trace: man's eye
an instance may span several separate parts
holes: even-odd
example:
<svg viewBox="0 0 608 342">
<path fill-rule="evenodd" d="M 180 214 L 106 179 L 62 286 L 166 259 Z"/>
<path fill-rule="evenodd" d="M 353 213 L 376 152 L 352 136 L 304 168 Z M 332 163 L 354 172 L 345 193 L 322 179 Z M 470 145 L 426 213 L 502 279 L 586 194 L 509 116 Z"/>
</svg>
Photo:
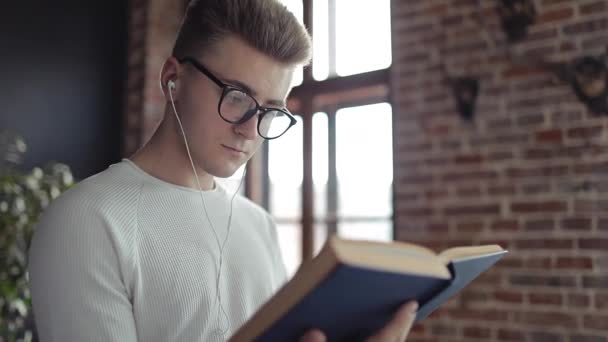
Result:
<svg viewBox="0 0 608 342">
<path fill-rule="evenodd" d="M 234 94 L 229 94 L 228 99 L 230 102 L 231 103 L 235 104 L 239 104 L 245 101 L 244 97 L 242 95 Z"/>
</svg>

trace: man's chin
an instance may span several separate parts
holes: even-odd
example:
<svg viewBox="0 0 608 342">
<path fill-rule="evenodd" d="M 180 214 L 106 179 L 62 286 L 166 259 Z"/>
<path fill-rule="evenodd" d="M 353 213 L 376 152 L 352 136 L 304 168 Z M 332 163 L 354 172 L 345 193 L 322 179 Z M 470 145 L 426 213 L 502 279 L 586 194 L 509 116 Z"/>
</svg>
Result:
<svg viewBox="0 0 608 342">
<path fill-rule="evenodd" d="M 236 174 L 240 166 L 240 165 L 236 166 L 233 166 L 221 168 L 218 168 L 212 172 L 208 172 L 211 174 L 216 177 L 223 178 L 227 178 L 231 177 Z"/>
</svg>

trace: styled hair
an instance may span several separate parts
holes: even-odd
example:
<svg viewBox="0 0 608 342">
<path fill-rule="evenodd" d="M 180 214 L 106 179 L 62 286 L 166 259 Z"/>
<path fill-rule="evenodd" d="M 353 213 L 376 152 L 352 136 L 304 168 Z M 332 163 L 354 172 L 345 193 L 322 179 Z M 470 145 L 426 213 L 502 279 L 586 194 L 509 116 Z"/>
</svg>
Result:
<svg viewBox="0 0 608 342">
<path fill-rule="evenodd" d="M 308 64 L 311 58 L 312 45 L 310 35 L 291 12 L 282 4 L 276 0 L 192 0 L 189 4 L 177 36 L 173 51 L 173 56 L 180 58 L 190 55 L 200 55 L 228 36 L 234 35 L 259 51 L 276 60 L 285 64 L 304 65 Z"/>
</svg>

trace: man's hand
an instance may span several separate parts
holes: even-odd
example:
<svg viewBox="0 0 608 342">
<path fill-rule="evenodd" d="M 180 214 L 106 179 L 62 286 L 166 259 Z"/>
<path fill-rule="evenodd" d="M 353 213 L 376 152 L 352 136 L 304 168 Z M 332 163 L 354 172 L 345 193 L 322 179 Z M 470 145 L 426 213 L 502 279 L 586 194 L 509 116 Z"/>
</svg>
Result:
<svg viewBox="0 0 608 342">
<path fill-rule="evenodd" d="M 403 305 L 388 324 L 376 334 L 370 337 L 367 341 L 370 342 L 401 342 L 405 341 L 416 317 L 416 312 L 418 308 L 418 304 L 412 301 Z M 300 342 L 326 342 L 326 337 L 319 329 L 315 329 L 308 332 L 300 338 Z"/>
</svg>

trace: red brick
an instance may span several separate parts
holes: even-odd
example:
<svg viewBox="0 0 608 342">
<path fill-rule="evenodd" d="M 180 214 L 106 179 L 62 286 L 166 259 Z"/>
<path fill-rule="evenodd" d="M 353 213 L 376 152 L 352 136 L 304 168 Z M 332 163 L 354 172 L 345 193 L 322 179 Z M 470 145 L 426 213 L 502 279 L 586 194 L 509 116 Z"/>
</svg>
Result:
<svg viewBox="0 0 608 342">
<path fill-rule="evenodd" d="M 485 285 L 491 287 L 497 287 L 501 285 L 503 278 L 501 274 L 494 272 L 486 272 L 481 274 L 481 276 L 475 279 L 475 285 L 479 286 L 483 286 Z"/>
<path fill-rule="evenodd" d="M 459 14 L 455 15 L 447 16 L 441 20 L 442 26 L 446 27 L 453 26 L 460 24 L 463 22 L 463 16 Z"/>
<path fill-rule="evenodd" d="M 460 198 L 471 197 L 480 197 L 482 193 L 481 188 L 477 186 L 469 186 L 471 187 L 467 187 L 457 188 L 455 192 L 456 192 L 456 196 Z"/>
<path fill-rule="evenodd" d="M 587 33 L 605 30 L 608 26 L 608 18 L 601 18 L 597 19 L 588 20 L 583 22 L 580 22 L 563 27 L 563 32 L 568 35 L 578 34 L 583 33 Z"/>
<path fill-rule="evenodd" d="M 434 157 L 426 159 L 425 158 L 424 163 L 427 165 L 434 168 L 439 167 L 447 166 L 449 163 L 449 159 L 444 157 Z"/>
<path fill-rule="evenodd" d="M 596 314 L 592 315 L 585 315 L 583 321 L 583 326 L 586 328 L 594 329 L 599 330 L 608 331 L 608 315 L 603 315 Z"/>
<path fill-rule="evenodd" d="M 518 269 L 523 267 L 523 260 L 517 258 L 511 257 L 510 258 L 508 254 L 507 256 L 502 259 L 497 263 L 495 267 L 506 268 L 513 268 Z"/>
<path fill-rule="evenodd" d="M 552 259 L 549 257 L 530 257 L 526 260 L 525 265 L 527 268 L 536 269 L 545 269 L 543 270 L 550 269 L 552 266 Z"/>
<path fill-rule="evenodd" d="M 537 212 L 554 213 L 562 212 L 566 211 L 567 207 L 566 202 L 557 201 L 548 201 L 544 202 L 518 202 L 512 203 L 511 207 L 511 211 L 515 213 L 539 213 Z"/>
<path fill-rule="evenodd" d="M 572 334 L 574 335 L 570 335 L 570 337 L 569 342 L 608 342 L 608 336 L 590 335 L 576 334 Z"/>
<path fill-rule="evenodd" d="M 608 289 L 608 276 L 584 276 L 582 280 L 584 289 L 585 288 L 606 289 Z"/>
<path fill-rule="evenodd" d="M 518 222 L 515 220 L 504 220 L 502 221 L 496 221 L 492 223 L 491 229 L 497 231 L 517 231 L 519 228 Z"/>
<path fill-rule="evenodd" d="M 559 257 L 557 258 L 555 267 L 559 269 L 565 269 L 588 270 L 593 268 L 593 260 L 589 257 L 569 257 L 563 256 L 565 257 Z"/>
<path fill-rule="evenodd" d="M 557 312 L 516 312 L 514 316 L 515 322 L 520 323 L 531 325 L 535 325 L 544 327 L 567 328 L 577 328 L 577 316 L 573 314 Z"/>
<path fill-rule="evenodd" d="M 478 222 L 472 222 L 458 223 L 456 227 L 458 232 L 469 233 L 477 233 L 483 231 L 484 227 L 483 222 L 476 221 Z"/>
<path fill-rule="evenodd" d="M 583 40 L 582 45 L 582 47 L 583 51 L 590 50 L 602 45 L 603 44 L 607 41 L 608 41 L 608 35 L 603 35 L 601 36 L 594 36 L 588 39 Z"/>
<path fill-rule="evenodd" d="M 536 134 L 536 140 L 540 143 L 561 143 L 563 140 L 563 134 L 562 130 L 558 129 L 549 129 L 551 130 L 546 130 L 538 131 Z"/>
<path fill-rule="evenodd" d="M 565 338 L 560 335 L 561 334 L 542 331 L 533 331 L 529 333 L 530 341 L 535 342 L 565 342 Z"/>
<path fill-rule="evenodd" d="M 566 230 L 585 231 L 591 230 L 592 226 L 592 220 L 589 218 L 570 218 L 562 220 L 562 228 Z"/>
<path fill-rule="evenodd" d="M 451 172 L 446 174 L 442 177 L 442 181 L 447 182 L 465 181 L 472 180 L 479 180 L 483 179 L 488 180 L 493 180 L 498 178 L 498 173 L 495 171 L 475 171 L 473 172 Z"/>
<path fill-rule="evenodd" d="M 572 3 L 574 1 L 572 0 L 543 0 L 542 3 L 542 5 L 543 7 L 552 5 L 564 3 L 564 2 L 568 3 Z"/>
<path fill-rule="evenodd" d="M 528 126 L 535 126 L 544 123 L 545 118 L 544 115 L 540 114 L 532 114 L 528 115 L 523 115 L 518 117 L 516 121 L 518 125 L 523 127 Z M 534 105 L 537 105 L 538 103 L 536 99 L 532 99 L 534 100 L 526 100 L 526 102 L 520 102 L 520 105 L 526 104 L 530 103 Z"/>
<path fill-rule="evenodd" d="M 395 200 L 400 203 L 402 204 L 408 202 L 413 202 L 418 201 L 421 196 L 420 194 L 416 193 L 399 193 L 395 195 Z"/>
<path fill-rule="evenodd" d="M 515 241 L 515 247 L 519 249 L 535 249 L 533 250 L 542 249 L 550 249 L 554 250 L 573 249 L 574 245 L 573 241 L 568 239 L 524 239 Z"/>
<path fill-rule="evenodd" d="M 518 342 L 525 341 L 525 337 L 522 331 L 516 330 L 510 330 L 502 328 L 500 328 L 497 333 L 497 337 L 499 341 L 516 341 Z"/>
<path fill-rule="evenodd" d="M 585 294 L 570 293 L 568 294 L 567 295 L 567 307 L 570 307 L 585 308 L 589 307 L 591 300 L 589 295 Z"/>
<path fill-rule="evenodd" d="M 573 17 L 574 13 L 573 9 L 569 7 L 564 8 L 545 12 L 538 16 L 535 23 L 541 24 L 556 21 L 565 20 Z"/>
<path fill-rule="evenodd" d="M 507 161 L 513 159 L 513 153 L 509 151 L 501 151 L 497 152 L 493 152 L 488 154 L 486 158 L 487 161 L 494 162 Z"/>
<path fill-rule="evenodd" d="M 552 220 L 530 220 L 532 221 L 527 221 L 524 226 L 524 230 L 527 231 L 549 231 L 554 230 L 556 229 L 556 225 L 554 221 Z"/>
<path fill-rule="evenodd" d="M 551 177 L 564 175 L 568 172 L 568 167 L 563 165 L 556 165 L 554 166 L 547 166 L 531 168 L 510 168 L 506 170 L 506 175 L 511 178 L 534 177 Z"/>
<path fill-rule="evenodd" d="M 527 159 L 533 160 L 542 159 L 549 159 L 553 157 L 554 157 L 555 153 L 551 149 L 541 148 L 531 148 L 524 151 L 524 158 Z"/>
<path fill-rule="evenodd" d="M 433 145 L 427 142 L 410 142 L 408 143 L 402 143 L 397 146 L 398 150 L 401 152 L 427 152 L 431 150 Z"/>
<path fill-rule="evenodd" d="M 504 290 L 499 290 L 494 292 L 494 299 L 495 299 L 500 302 L 511 303 L 522 303 L 523 301 L 523 294 L 520 292 L 516 292 Z"/>
<path fill-rule="evenodd" d="M 560 110 L 551 114 L 551 120 L 554 124 L 558 124 L 559 125 L 573 123 L 581 121 L 583 119 L 583 115 L 582 112 L 578 111 L 570 111 Z"/>
<path fill-rule="evenodd" d="M 528 293 L 528 303 L 535 305 L 546 305 L 561 306 L 563 301 L 561 294 L 551 293 Z"/>
<path fill-rule="evenodd" d="M 515 144 L 519 144 L 527 142 L 531 139 L 528 133 L 506 133 L 504 134 L 498 134 L 486 137 L 471 138 L 471 144 L 476 145 L 482 146 L 505 145 L 511 146 Z"/>
<path fill-rule="evenodd" d="M 431 200 L 435 200 L 444 198 L 448 197 L 449 193 L 446 189 L 431 189 L 427 191 L 426 190 L 425 197 Z"/>
<path fill-rule="evenodd" d="M 455 326 L 439 323 L 433 323 L 431 326 L 430 330 L 433 335 L 442 336 L 452 336 L 456 334 L 457 330 Z"/>
<path fill-rule="evenodd" d="M 414 207 L 412 208 L 398 208 L 399 215 L 400 214 L 401 214 L 412 217 L 429 217 L 433 215 L 434 213 L 434 208 L 428 207 Z"/>
<path fill-rule="evenodd" d="M 600 0 L 602 1 L 595 1 L 597 2 L 581 5 L 580 6 L 580 13 L 584 15 L 587 14 L 594 14 L 599 12 L 603 12 L 607 10 L 608 10 L 608 6 L 605 0 Z"/>
<path fill-rule="evenodd" d="M 482 309 L 474 310 L 450 309 L 449 312 L 450 316 L 456 319 L 468 320 L 477 321 L 489 321 L 502 322 L 506 321 L 508 316 L 507 312 L 503 311 Z"/>
<path fill-rule="evenodd" d="M 577 174 L 605 174 L 608 170 L 608 162 L 593 162 L 589 163 L 583 163 L 575 165 L 573 171 Z"/>
<path fill-rule="evenodd" d="M 529 195 L 544 194 L 549 193 L 551 190 L 551 184 L 546 182 L 545 180 L 542 180 L 537 183 L 530 183 L 522 184 L 521 187 L 521 193 L 525 195 Z"/>
<path fill-rule="evenodd" d="M 500 209 L 498 204 L 485 204 L 483 205 L 456 206 L 445 207 L 444 211 L 444 215 L 449 216 L 472 215 L 497 215 Z"/>
<path fill-rule="evenodd" d="M 538 68 L 525 66 L 518 66 L 516 67 L 511 67 L 502 72 L 502 78 L 507 79 L 518 78 L 522 78 L 542 74 L 545 72 Z"/>
<path fill-rule="evenodd" d="M 558 33 L 557 29 L 553 28 L 543 30 L 529 33 L 526 37 L 526 42 L 532 41 L 547 40 L 557 37 Z"/>
<path fill-rule="evenodd" d="M 426 230 L 433 233 L 446 233 L 449 231 L 449 227 L 447 224 L 443 223 L 432 223 L 428 225 L 427 226 Z"/>
<path fill-rule="evenodd" d="M 466 338 L 471 338 L 484 339 L 490 338 L 491 334 L 491 330 L 489 328 L 473 327 L 465 327 L 463 330 L 463 336 Z"/>
<path fill-rule="evenodd" d="M 570 42 L 564 42 L 560 44 L 559 49 L 560 52 L 569 52 L 576 51 L 577 47 L 574 43 Z"/>
<path fill-rule="evenodd" d="M 469 155 L 460 155 L 455 157 L 454 160 L 456 164 L 476 164 L 481 163 L 483 159 L 481 155 L 477 154 L 473 154 Z"/>
<path fill-rule="evenodd" d="M 600 310 L 603 310 L 608 309 L 608 293 L 596 293 L 595 298 L 595 307 Z"/>
<path fill-rule="evenodd" d="M 476 5 L 477 4 L 476 0 L 455 0 L 451 2 L 454 7 L 472 7 Z"/>
<path fill-rule="evenodd" d="M 433 180 L 433 176 L 431 175 L 416 174 L 412 174 L 399 178 L 399 182 L 403 184 L 427 184 L 432 182 Z"/>
<path fill-rule="evenodd" d="M 497 196 L 504 195 L 511 195 L 515 194 L 516 191 L 514 186 L 510 185 L 497 185 L 495 186 L 489 186 L 488 189 L 488 194 L 491 195 L 499 195 Z"/>
<path fill-rule="evenodd" d="M 448 6 L 447 4 L 434 4 L 434 6 L 432 6 L 427 9 L 426 8 L 425 14 L 429 14 L 434 16 L 439 15 L 443 15 L 447 12 L 449 7 Z"/>
<path fill-rule="evenodd" d="M 608 212 L 608 200 L 576 200 L 574 203 L 574 210 L 575 212 L 595 214 L 596 215 L 604 212 Z"/>
<path fill-rule="evenodd" d="M 543 287 L 566 288 L 573 288 L 577 286 L 576 277 L 572 276 L 553 276 L 531 275 L 527 274 L 525 275 L 513 275 L 509 276 L 509 280 L 510 284 L 518 286 L 536 286 Z"/>
<path fill-rule="evenodd" d="M 603 251 L 608 253 L 608 239 L 606 238 L 582 238 L 578 240 L 578 244 L 580 249 L 590 250 L 594 250 Z"/>
<path fill-rule="evenodd" d="M 570 138 L 582 138 L 586 139 L 599 137 L 602 134 L 603 130 L 602 126 L 593 126 L 589 127 L 580 127 L 572 128 L 567 130 L 567 136 Z"/>
</svg>

